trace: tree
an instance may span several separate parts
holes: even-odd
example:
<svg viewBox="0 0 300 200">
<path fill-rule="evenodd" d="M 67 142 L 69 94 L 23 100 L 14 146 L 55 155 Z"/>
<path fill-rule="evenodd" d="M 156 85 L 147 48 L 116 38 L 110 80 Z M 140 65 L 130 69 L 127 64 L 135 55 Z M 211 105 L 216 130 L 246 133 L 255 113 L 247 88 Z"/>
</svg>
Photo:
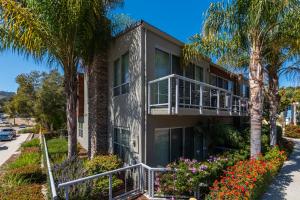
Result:
<svg viewBox="0 0 300 200">
<path fill-rule="evenodd" d="M 208 9 L 203 29 L 203 34 L 194 38 L 194 43 L 188 48 L 203 52 L 203 49 L 211 55 L 215 57 L 224 63 L 231 65 L 243 67 L 248 66 L 249 76 L 250 96 L 249 107 L 250 105 L 251 143 L 251 157 L 257 157 L 261 151 L 261 136 L 263 100 L 263 73 L 264 69 L 263 62 L 263 54 L 275 41 L 274 33 L 286 34 L 287 29 L 283 29 L 288 27 L 295 31 L 297 25 L 293 23 L 299 16 L 295 15 L 299 9 L 299 2 L 295 0 L 284 1 L 240 0 L 232 0 L 225 3 L 212 3 Z M 194 55 L 188 53 L 187 57 Z"/>
<path fill-rule="evenodd" d="M 125 15 L 114 15 L 113 19 L 108 19 L 108 12 L 113 8 L 120 5 L 123 1 L 119 0 L 112 0 L 106 1 L 103 5 L 102 1 L 97 0 L 93 1 L 86 1 L 82 8 L 85 19 L 94 26 L 83 27 L 84 32 L 90 37 L 83 38 L 81 47 L 82 51 L 82 60 L 88 75 L 88 122 L 89 145 L 88 153 L 90 158 L 92 158 L 97 154 L 108 154 L 108 131 L 107 127 L 108 105 L 108 67 L 107 59 L 109 47 L 113 35 L 124 29 L 124 27 L 129 26 L 133 21 Z"/>
<path fill-rule="evenodd" d="M 35 71 L 32 72 L 28 74 L 21 74 L 16 77 L 16 82 L 17 82 L 19 86 L 16 93 L 11 99 L 11 100 L 7 102 L 4 108 L 5 108 L 6 113 L 8 113 L 11 117 L 15 118 L 16 116 L 28 118 L 34 116 L 34 111 L 33 106 L 34 108 L 35 94 L 36 90 L 39 85 L 40 80 L 40 73 Z"/>
<path fill-rule="evenodd" d="M 62 67 L 64 74 L 64 82 L 66 98 L 67 127 L 68 131 L 68 157 L 70 158 L 77 153 L 77 122 L 76 115 L 77 93 L 77 70 L 79 63 L 78 41 L 82 38 L 78 30 L 80 27 L 78 23 L 78 19 L 81 15 L 80 10 L 81 3 L 86 1 L 50 0 L 38 1 L 24 0 L 20 1 L 8 0 L 0 0 L 0 6 L 1 32 L 4 48 L 11 48 L 26 55 L 32 55 L 38 61 L 46 59 L 50 65 L 57 64 Z"/>
<path fill-rule="evenodd" d="M 53 70 L 48 74 L 43 72 L 42 80 L 40 86 L 36 92 L 36 98 L 34 102 L 34 116 L 37 122 L 41 123 L 43 127 L 44 127 L 51 131 L 60 129 L 65 127 L 66 118 L 65 109 L 65 97 L 63 85 L 64 81 L 63 77 L 59 73 L 58 71 Z"/>
</svg>

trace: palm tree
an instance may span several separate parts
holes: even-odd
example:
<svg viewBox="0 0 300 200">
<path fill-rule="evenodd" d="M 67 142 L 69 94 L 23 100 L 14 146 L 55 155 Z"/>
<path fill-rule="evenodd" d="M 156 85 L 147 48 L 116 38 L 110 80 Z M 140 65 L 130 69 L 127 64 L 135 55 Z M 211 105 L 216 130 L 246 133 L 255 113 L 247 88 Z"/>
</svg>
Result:
<svg viewBox="0 0 300 200">
<path fill-rule="evenodd" d="M 118 29 L 122 29 L 122 26 L 130 25 L 131 21 L 129 20 L 125 21 L 118 17 L 117 20 L 111 19 L 108 16 L 110 10 L 122 4 L 122 0 L 109 0 L 104 2 L 100 0 L 96 0 L 92 1 L 85 1 L 82 6 L 82 11 L 84 22 L 82 28 L 82 30 L 86 36 L 81 40 L 81 56 L 84 68 L 85 68 L 88 75 L 88 79 L 87 83 L 88 87 L 88 123 L 89 145 L 88 153 L 90 158 L 92 158 L 97 154 L 108 154 L 108 131 L 107 127 L 108 105 L 108 65 L 107 61 L 109 46 L 112 38 L 112 34 Z"/>
<path fill-rule="evenodd" d="M 77 70 L 80 59 L 78 49 L 76 45 L 80 35 L 78 33 L 78 20 L 80 9 L 80 1 L 74 1 L 63 0 L 55 1 L 51 0 L 37 1 L 30 1 L 0 0 L 1 33 L 4 47 L 13 49 L 20 53 L 27 55 L 32 55 L 38 62 L 46 59 L 50 65 L 55 63 L 62 67 L 64 74 L 64 83 L 66 98 L 66 102 L 68 138 L 68 157 L 76 156 L 77 146 L 77 137 L 76 133 L 77 125 L 76 111 L 77 95 Z"/>
<path fill-rule="evenodd" d="M 280 104 L 279 85 L 279 76 L 282 74 L 288 75 L 292 73 L 296 73 L 299 68 L 300 61 L 299 58 L 299 48 L 296 44 L 300 37 L 299 35 L 294 35 L 298 38 L 293 37 L 289 37 L 286 41 L 290 43 L 289 47 L 284 47 L 280 45 L 280 42 L 276 43 L 272 49 L 268 53 L 266 56 L 266 69 L 268 73 L 268 80 L 269 84 L 268 91 L 266 92 L 269 104 L 269 110 L 270 132 L 270 145 L 274 147 L 277 143 L 277 127 L 276 123 L 278 116 L 279 108 Z"/>
<path fill-rule="evenodd" d="M 260 0 L 232 0 L 225 3 L 212 3 L 208 9 L 203 29 L 203 34 L 199 36 L 194 37 L 194 43 L 189 48 L 198 50 L 203 49 L 211 55 L 216 56 L 220 60 L 229 64 L 234 64 L 237 66 L 244 66 L 248 64 L 250 93 L 250 104 L 251 142 L 251 157 L 257 157 L 261 151 L 261 135 L 263 100 L 263 73 L 264 69 L 263 62 L 263 54 L 275 41 L 274 32 L 280 32 L 281 35 L 285 35 L 288 30 L 283 28 L 289 25 L 291 29 L 296 30 L 293 18 L 297 18 L 295 10 L 299 10 L 299 2 L 295 0 L 282 1 Z M 187 58 L 194 54 L 187 53 Z"/>
</svg>

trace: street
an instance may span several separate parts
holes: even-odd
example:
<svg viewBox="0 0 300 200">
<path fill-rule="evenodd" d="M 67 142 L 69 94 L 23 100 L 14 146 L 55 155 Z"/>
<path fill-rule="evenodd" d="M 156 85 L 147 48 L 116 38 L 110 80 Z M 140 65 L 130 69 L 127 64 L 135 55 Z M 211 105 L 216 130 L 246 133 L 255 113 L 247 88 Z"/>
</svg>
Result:
<svg viewBox="0 0 300 200">
<path fill-rule="evenodd" d="M 19 148 L 24 141 L 28 138 L 29 134 L 19 134 L 17 138 L 11 141 L 1 141 L 0 144 L 0 166 L 8 160 Z"/>
</svg>

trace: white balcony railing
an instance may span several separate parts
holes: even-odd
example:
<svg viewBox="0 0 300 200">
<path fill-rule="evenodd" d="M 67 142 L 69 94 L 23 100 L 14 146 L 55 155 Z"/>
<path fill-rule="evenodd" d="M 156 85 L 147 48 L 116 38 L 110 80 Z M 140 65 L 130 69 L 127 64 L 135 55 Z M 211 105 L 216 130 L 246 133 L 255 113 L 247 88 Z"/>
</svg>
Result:
<svg viewBox="0 0 300 200">
<path fill-rule="evenodd" d="M 174 74 L 173 74 L 148 82 L 148 113 L 151 114 L 153 109 L 159 110 L 160 109 L 167 109 L 167 114 L 181 114 L 181 110 L 195 110 L 199 111 L 199 114 L 211 114 L 215 112 L 216 115 L 248 115 L 248 99 L 246 98 L 235 95 L 230 91 L 205 83 L 198 81 Z"/>
</svg>

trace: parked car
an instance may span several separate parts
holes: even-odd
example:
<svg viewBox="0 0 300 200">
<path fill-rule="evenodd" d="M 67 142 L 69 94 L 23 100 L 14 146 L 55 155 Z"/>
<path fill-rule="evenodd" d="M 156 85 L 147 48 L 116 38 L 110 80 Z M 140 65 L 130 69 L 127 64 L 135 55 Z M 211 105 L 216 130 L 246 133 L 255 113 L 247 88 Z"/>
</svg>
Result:
<svg viewBox="0 0 300 200">
<path fill-rule="evenodd" d="M 1 130 L 0 131 L 0 141 L 5 140 L 11 140 L 16 137 L 16 131 L 14 129 L 10 128 L 6 128 Z"/>
<path fill-rule="evenodd" d="M 26 125 L 25 124 L 21 124 L 20 126 L 19 124 L 19 128 L 23 128 L 22 129 L 26 128 Z"/>
</svg>

